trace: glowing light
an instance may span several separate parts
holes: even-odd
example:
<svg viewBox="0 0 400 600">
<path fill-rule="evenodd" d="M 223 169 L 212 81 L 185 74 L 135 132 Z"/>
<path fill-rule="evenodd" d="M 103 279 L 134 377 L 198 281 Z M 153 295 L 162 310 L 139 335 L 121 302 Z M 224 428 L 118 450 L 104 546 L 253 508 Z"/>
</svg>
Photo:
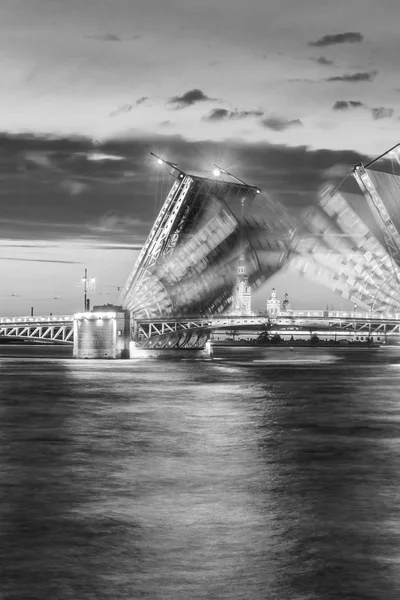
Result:
<svg viewBox="0 0 400 600">
<path fill-rule="evenodd" d="M 213 170 L 213 174 L 215 177 L 219 177 L 221 174 L 221 170 L 217 168 L 214 168 Z"/>
<path fill-rule="evenodd" d="M 260 188 L 259 190 L 258 188 L 256 191 L 257 194 L 260 194 L 261 192 Z"/>
<path fill-rule="evenodd" d="M 159 158 L 157 161 L 158 164 L 160 165 L 164 164 L 164 161 L 163 160 Z"/>
<path fill-rule="evenodd" d="M 101 153 L 89 153 L 91 154 L 87 154 L 87 159 L 93 161 L 103 161 L 107 160 L 114 161 L 118 161 L 125 160 L 124 157 L 116 155 L 112 155 Z"/>
</svg>

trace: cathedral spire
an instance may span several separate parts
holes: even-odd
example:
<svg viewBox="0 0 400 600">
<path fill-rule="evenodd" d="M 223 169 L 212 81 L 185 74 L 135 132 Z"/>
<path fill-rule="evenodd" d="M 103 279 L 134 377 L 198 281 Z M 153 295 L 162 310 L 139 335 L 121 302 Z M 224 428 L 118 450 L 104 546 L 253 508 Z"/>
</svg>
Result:
<svg viewBox="0 0 400 600">
<path fill-rule="evenodd" d="M 233 292 L 233 300 L 231 313 L 240 316 L 249 316 L 252 314 L 251 305 L 252 296 L 251 287 L 248 280 L 245 258 L 243 254 L 239 258 L 235 284 Z"/>
<path fill-rule="evenodd" d="M 292 310 L 290 301 L 288 295 L 288 294 L 286 291 L 282 305 L 283 311 L 287 312 L 291 310 Z"/>
<path fill-rule="evenodd" d="M 274 286 L 271 291 L 271 295 L 267 301 L 267 312 L 268 316 L 273 317 L 275 317 L 280 310 L 281 306 L 281 301 L 277 298 L 277 294 Z"/>
</svg>

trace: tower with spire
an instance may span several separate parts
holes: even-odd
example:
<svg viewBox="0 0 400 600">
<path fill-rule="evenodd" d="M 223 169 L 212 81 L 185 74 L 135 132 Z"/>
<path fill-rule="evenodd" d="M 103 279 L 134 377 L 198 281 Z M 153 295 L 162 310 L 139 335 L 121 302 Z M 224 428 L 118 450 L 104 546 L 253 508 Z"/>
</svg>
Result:
<svg viewBox="0 0 400 600">
<path fill-rule="evenodd" d="M 275 287 L 273 287 L 271 291 L 271 294 L 267 301 L 267 313 L 269 317 L 275 317 L 280 310 L 281 308 L 281 303 L 279 299 L 278 300 L 277 295 Z"/>
<path fill-rule="evenodd" d="M 286 291 L 282 305 L 282 310 L 285 312 L 290 312 L 292 309 L 290 301 L 288 295 L 288 294 Z"/>
<path fill-rule="evenodd" d="M 245 260 L 243 254 L 239 260 L 235 284 L 233 292 L 233 300 L 231 313 L 239 316 L 248 316 L 252 315 L 251 305 L 252 297 L 251 287 L 248 280 Z"/>
</svg>

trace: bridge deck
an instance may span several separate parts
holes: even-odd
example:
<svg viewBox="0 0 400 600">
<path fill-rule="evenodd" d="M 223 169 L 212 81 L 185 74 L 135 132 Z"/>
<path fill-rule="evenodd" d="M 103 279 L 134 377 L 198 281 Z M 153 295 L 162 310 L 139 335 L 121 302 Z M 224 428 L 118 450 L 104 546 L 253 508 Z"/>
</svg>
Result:
<svg viewBox="0 0 400 600">
<path fill-rule="evenodd" d="M 301 328 L 339 330 L 372 334 L 400 334 L 400 314 L 393 314 L 335 311 L 292 311 L 278 313 L 275 318 L 270 320 L 273 327 L 279 329 Z M 257 329 L 268 323 L 269 317 L 262 315 L 248 316 L 244 317 L 232 315 L 220 315 L 212 317 L 193 317 L 189 318 L 171 317 L 156 319 L 141 319 L 136 321 L 136 331 L 139 338 L 148 338 L 203 330 L 236 328 L 241 329 Z M 60 316 L 30 316 L 4 317 L 0 318 L 0 337 L 16 338 L 59 344 L 73 344 L 74 315 L 62 315 Z"/>
</svg>

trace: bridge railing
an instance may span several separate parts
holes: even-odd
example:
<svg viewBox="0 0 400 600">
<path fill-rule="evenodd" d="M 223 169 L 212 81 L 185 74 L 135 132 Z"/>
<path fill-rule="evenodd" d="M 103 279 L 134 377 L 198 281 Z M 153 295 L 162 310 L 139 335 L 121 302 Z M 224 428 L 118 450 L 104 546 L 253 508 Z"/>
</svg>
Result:
<svg viewBox="0 0 400 600">
<path fill-rule="evenodd" d="M 302 318 L 306 317 L 323 318 L 340 318 L 347 319 L 352 318 L 370 320 L 372 319 L 377 320 L 400 320 L 400 313 L 382 313 L 362 311 L 305 311 L 279 311 L 276 316 L 279 318 L 286 318 L 295 317 Z"/>
<path fill-rule="evenodd" d="M 0 324 L 23 323 L 46 323 L 73 322 L 73 315 L 58 315 L 56 316 L 29 316 L 7 317 L 0 317 Z"/>
</svg>

